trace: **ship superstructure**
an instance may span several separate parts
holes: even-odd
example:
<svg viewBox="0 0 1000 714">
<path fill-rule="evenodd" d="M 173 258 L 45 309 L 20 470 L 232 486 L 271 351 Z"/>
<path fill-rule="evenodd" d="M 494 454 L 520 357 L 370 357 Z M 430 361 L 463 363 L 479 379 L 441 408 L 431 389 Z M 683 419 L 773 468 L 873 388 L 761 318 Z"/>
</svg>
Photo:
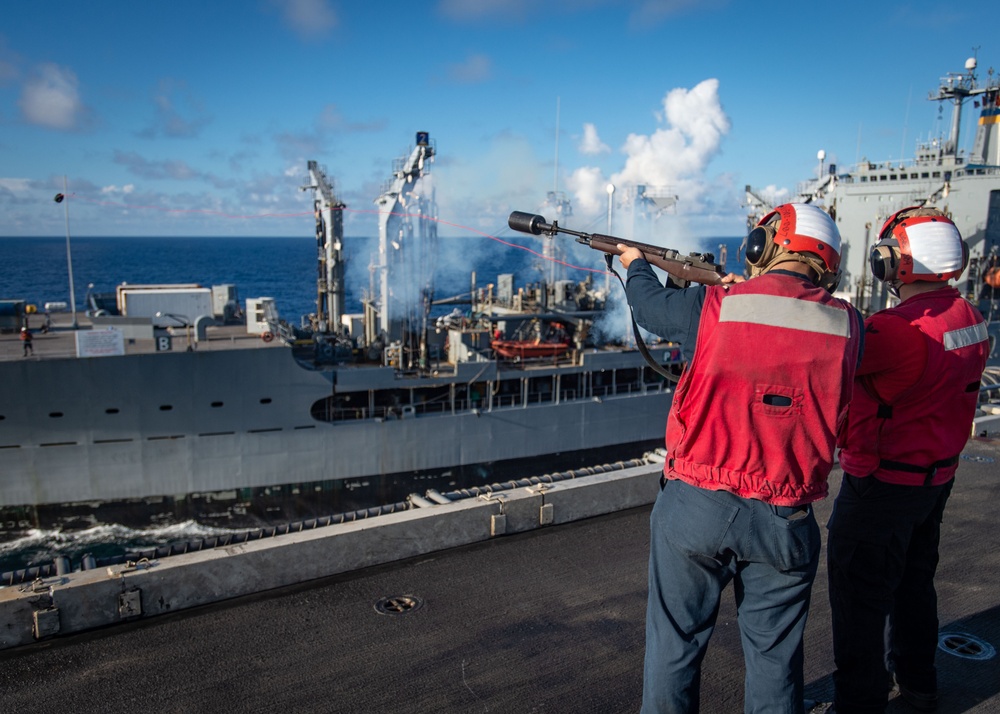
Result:
<svg viewBox="0 0 1000 714">
<path fill-rule="evenodd" d="M 801 183 L 793 200 L 821 205 L 837 222 L 844 244 L 840 293 L 866 312 L 885 307 L 888 296 L 868 272 L 868 255 L 886 218 L 907 206 L 922 205 L 937 207 L 951 217 L 970 246 L 970 267 L 959 281 L 959 288 L 972 299 L 980 300 L 983 274 L 996 262 L 997 247 L 1000 243 L 1000 82 L 991 68 L 981 82 L 976 58 L 967 60 L 964 72 L 947 74 L 929 100 L 953 107 L 949 136 L 918 143 L 915 159 L 903 161 L 876 161 L 865 159 L 845 172 L 832 163 L 823 171 L 825 152 L 818 153 L 821 168 L 817 177 Z M 971 99 L 980 112 L 972 151 L 961 151 L 959 140 L 964 105 Z M 746 198 L 750 211 L 748 222 L 753 223 L 772 208 L 761 192 L 747 185 Z"/>
</svg>

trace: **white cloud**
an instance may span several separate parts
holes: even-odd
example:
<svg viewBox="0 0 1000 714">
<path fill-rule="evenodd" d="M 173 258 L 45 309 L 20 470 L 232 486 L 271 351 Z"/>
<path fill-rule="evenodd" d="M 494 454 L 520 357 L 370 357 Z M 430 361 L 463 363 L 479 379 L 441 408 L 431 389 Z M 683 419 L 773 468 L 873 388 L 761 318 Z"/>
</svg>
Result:
<svg viewBox="0 0 1000 714">
<path fill-rule="evenodd" d="M 656 116 L 663 125 L 650 135 L 631 133 L 626 139 L 621 151 L 626 155 L 624 168 L 610 176 L 610 182 L 619 187 L 641 185 L 666 189 L 673 195 L 679 196 L 678 213 L 698 213 L 704 211 L 710 186 L 705 174 L 708 163 L 720 151 L 722 139 L 730 130 L 730 123 L 718 99 L 718 79 L 707 79 L 691 89 L 677 88 L 667 93 L 663 100 L 663 111 Z M 571 178 L 571 186 L 575 193 L 575 204 L 580 212 L 596 214 L 606 209 L 606 182 L 598 169 L 585 168 L 576 170 Z"/>
<path fill-rule="evenodd" d="M 162 79 L 154 96 L 155 117 L 152 123 L 137 135 L 146 138 L 154 138 L 160 135 L 173 138 L 195 138 L 210 120 L 205 112 L 202 101 L 189 90 L 185 82 L 168 79 Z"/>
<path fill-rule="evenodd" d="M 314 39 L 325 34 L 337 25 L 337 17 L 335 12 L 326 0 L 272 0 L 274 5 L 281 10 L 286 24 L 303 39 Z"/>
<path fill-rule="evenodd" d="M 463 21 L 476 21 L 486 18 L 496 18 L 522 20 L 527 15 L 531 3 L 527 0 L 440 0 L 438 4 L 439 11 L 445 16 L 454 20 Z"/>
<path fill-rule="evenodd" d="M 492 63 L 488 56 L 481 54 L 474 54 L 467 57 L 465 61 L 459 64 L 454 64 L 449 67 L 448 75 L 453 81 L 464 84 L 471 84 L 483 82 L 490 78 L 492 71 Z"/>
<path fill-rule="evenodd" d="M 573 203 L 575 211 L 584 215 L 591 216 L 601 213 L 607 209 L 607 186 L 608 182 L 599 168 L 589 167 L 582 167 L 574 171 L 567 180 L 567 185 L 573 193 Z"/>
<path fill-rule="evenodd" d="M 601 141 L 595 125 L 591 123 L 584 123 L 584 133 L 578 145 L 578 151 L 583 154 L 590 155 L 602 154 L 611 152 L 611 148 Z"/>
<path fill-rule="evenodd" d="M 78 89 L 79 82 L 74 72 L 68 68 L 64 68 L 52 63 L 39 65 L 25 84 L 19 103 L 24 118 L 31 123 L 56 129 L 67 130 L 75 128 L 83 108 Z"/>
<path fill-rule="evenodd" d="M 788 201 L 791 195 L 789 188 L 779 187 L 773 184 L 771 184 L 761 189 L 757 190 L 757 194 L 773 206 L 778 206 Z"/>
<path fill-rule="evenodd" d="M 0 178 L 0 190 L 5 190 L 15 194 L 22 193 L 27 193 L 31 186 L 31 179 L 23 178 Z"/>
<path fill-rule="evenodd" d="M 705 3 L 705 0 L 642 0 L 630 15 L 630 25 L 636 29 L 643 29 L 660 23 L 667 18 L 683 13 L 688 10 L 702 6 L 706 6 L 713 9 L 723 3 L 715 2 Z"/>
<path fill-rule="evenodd" d="M 107 195 L 123 194 L 127 195 L 134 192 L 135 188 L 134 184 L 127 184 L 120 187 L 113 185 L 106 186 L 101 188 L 101 193 Z"/>
</svg>

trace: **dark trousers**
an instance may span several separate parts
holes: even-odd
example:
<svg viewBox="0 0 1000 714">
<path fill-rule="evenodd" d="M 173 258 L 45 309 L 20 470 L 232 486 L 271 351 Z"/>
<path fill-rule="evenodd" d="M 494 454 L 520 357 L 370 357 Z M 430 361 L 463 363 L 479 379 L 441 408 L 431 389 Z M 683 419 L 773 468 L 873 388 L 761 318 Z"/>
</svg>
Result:
<svg viewBox="0 0 1000 714">
<path fill-rule="evenodd" d="M 835 705 L 838 714 L 883 712 L 887 704 L 889 671 L 895 671 L 897 681 L 911 690 L 928 693 L 936 691 L 935 655 L 938 638 L 937 599 L 934 585 L 942 516 L 953 482 L 933 487 L 895 485 L 882 482 L 873 477 L 857 478 L 846 473 L 829 522 L 828 555 L 829 589 L 833 630 Z"/>
<path fill-rule="evenodd" d="M 766 714 L 800 714 L 803 710 L 803 634 L 820 552 L 820 530 L 811 506 L 774 506 L 726 492 L 701 489 L 677 480 L 668 480 L 652 509 L 642 714 L 692 714 L 700 711 L 700 668 L 716 623 L 723 591 L 732 580 L 745 662 L 745 711 Z"/>
</svg>

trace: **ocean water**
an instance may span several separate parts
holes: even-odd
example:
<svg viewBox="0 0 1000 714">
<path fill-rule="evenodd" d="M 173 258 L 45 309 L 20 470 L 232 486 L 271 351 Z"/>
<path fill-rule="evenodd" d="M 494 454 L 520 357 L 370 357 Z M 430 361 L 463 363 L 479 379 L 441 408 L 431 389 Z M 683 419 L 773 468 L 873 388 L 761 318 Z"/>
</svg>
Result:
<svg viewBox="0 0 1000 714">
<path fill-rule="evenodd" d="M 251 297 L 273 297 L 282 318 L 297 326 L 302 316 L 315 311 L 317 258 L 315 238 L 214 238 L 166 237 L 122 238 L 80 237 L 71 241 L 73 278 L 78 312 L 85 312 L 87 292 L 110 293 L 121 283 L 197 283 L 202 285 L 235 284 L 241 301 Z M 107 557 L 131 548 L 142 548 L 227 534 L 233 531 L 188 521 L 135 531 L 116 523 L 91 523 L 69 530 L 30 530 L 21 538 L 0 544 L 0 573 L 50 562 L 58 555 L 68 555 L 76 561 L 83 552 Z M 468 291 L 471 271 L 477 272 L 477 286 L 494 281 L 498 273 L 513 272 L 518 285 L 543 279 L 546 269 L 537 239 L 502 238 L 507 243 L 523 246 L 524 250 L 480 236 L 461 238 L 441 238 L 434 293 L 438 299 Z M 0 251 L 4 258 L 0 272 L 0 299 L 22 299 L 41 308 L 45 302 L 70 301 L 66 238 L 32 238 L 0 237 Z M 362 293 L 369 289 L 370 267 L 375 241 L 369 237 L 345 238 L 347 310 L 359 310 Z M 600 254 L 570 242 L 565 262 L 598 270 L 604 267 Z M 728 250 L 728 269 L 734 269 L 740 238 L 705 238 L 700 249 L 714 253 L 718 260 L 720 244 Z M 576 280 L 586 277 L 586 271 L 562 267 L 563 277 Z"/>
<path fill-rule="evenodd" d="M 315 311 L 315 278 L 317 270 L 317 248 L 314 238 L 217 238 L 167 237 L 117 238 L 84 237 L 71 239 L 72 267 L 77 309 L 83 312 L 89 285 L 97 293 L 113 292 L 118 284 L 197 283 L 202 285 L 235 284 L 241 301 L 251 297 L 273 297 L 282 316 L 297 325 L 302 315 Z M 0 249 L 6 257 L 0 282 L 0 297 L 23 299 L 40 307 L 46 302 L 63 301 L 70 304 L 69 273 L 65 238 L 0 238 Z M 348 300 L 356 304 L 361 296 L 350 293 Z"/>
<path fill-rule="evenodd" d="M 97 293 L 113 292 L 120 283 L 197 283 L 202 285 L 235 284 L 241 298 L 273 296 L 281 316 L 296 326 L 302 316 L 315 311 L 317 260 L 317 248 L 314 238 L 219 238 L 165 237 L 117 238 L 85 237 L 71 239 L 72 272 L 78 311 L 85 311 L 89 285 Z M 436 293 L 439 298 L 469 290 L 469 271 L 476 270 L 480 285 L 503 272 L 514 272 L 518 283 L 538 281 L 544 273 L 543 259 L 529 250 L 540 250 L 538 243 L 504 236 L 504 241 L 530 249 L 524 251 L 480 236 L 440 239 L 442 257 L 436 269 Z M 40 307 L 46 302 L 70 301 L 66 238 L 30 238 L 0 237 L 0 253 L 5 257 L 0 272 L 0 299 L 23 299 Z M 347 304 L 349 310 L 359 309 L 362 292 L 368 289 L 374 239 L 367 237 L 345 238 Z M 701 249 L 717 254 L 720 243 L 728 248 L 730 270 L 734 264 L 740 238 L 704 238 Z M 603 263 L 592 251 L 573 244 L 575 264 L 600 269 Z M 587 272 L 564 268 L 567 278 L 581 279 Z"/>
</svg>

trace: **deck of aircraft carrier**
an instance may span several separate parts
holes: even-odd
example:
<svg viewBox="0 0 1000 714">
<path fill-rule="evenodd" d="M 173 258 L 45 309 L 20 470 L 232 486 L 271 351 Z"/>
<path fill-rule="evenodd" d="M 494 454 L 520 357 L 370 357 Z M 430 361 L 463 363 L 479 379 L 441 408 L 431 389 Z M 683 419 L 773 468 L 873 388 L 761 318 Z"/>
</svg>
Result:
<svg viewBox="0 0 1000 714">
<path fill-rule="evenodd" d="M 649 506 L 645 506 L 571 523 L 546 527 L 194 609 L 32 643 L 0 652 L 0 709 L 9 712 L 297 712 L 636 712 L 641 702 Z M 940 714 L 1000 711 L 1000 666 L 988 649 L 1000 645 L 1000 539 L 993 510 L 1000 498 L 997 440 L 975 439 L 968 444 L 945 517 L 937 582 L 941 633 L 950 633 L 938 655 Z M 702 712 L 722 713 L 743 711 L 743 659 L 731 586 L 726 593 L 703 670 Z M 820 564 L 806 636 L 806 698 L 830 700 L 832 663 L 825 562 Z M 832 497 L 817 503 L 817 516 L 824 525 L 832 507 Z M 386 615 L 375 608 L 388 597 L 402 611 Z M 913 711 L 894 694 L 887 712 Z M 831 495 L 839 488 L 841 472 L 831 475 Z"/>
</svg>

